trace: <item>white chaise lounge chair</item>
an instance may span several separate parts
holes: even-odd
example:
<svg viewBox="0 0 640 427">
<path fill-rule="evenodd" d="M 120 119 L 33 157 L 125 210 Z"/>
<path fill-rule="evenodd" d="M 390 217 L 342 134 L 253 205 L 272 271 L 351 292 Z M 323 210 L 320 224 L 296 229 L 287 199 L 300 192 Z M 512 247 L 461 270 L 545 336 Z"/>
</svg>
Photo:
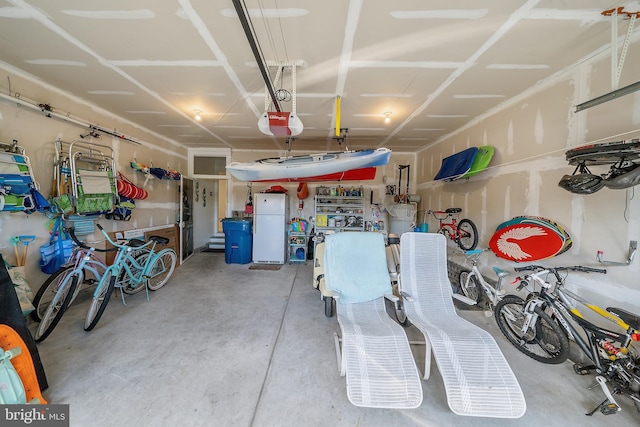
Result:
<svg viewBox="0 0 640 427">
<path fill-rule="evenodd" d="M 426 350 L 424 379 L 429 379 L 431 354 L 433 353 L 445 386 L 449 407 L 455 414 L 472 416 L 506 418 L 519 418 L 525 413 L 526 405 L 520 386 L 510 367 L 492 336 L 484 330 L 457 315 L 452 299 L 452 290 L 447 273 L 447 248 L 446 239 L 442 234 L 428 233 L 404 233 L 401 237 L 401 266 L 400 285 L 407 317 L 425 336 Z"/>
<path fill-rule="evenodd" d="M 422 403 L 422 387 L 419 374 L 404 330 L 387 315 L 384 297 L 393 298 L 386 258 L 383 236 L 379 233 L 359 232 L 343 232 L 325 237 L 325 282 L 336 301 L 336 312 L 341 331 L 341 343 L 336 333 L 336 348 L 341 376 L 346 375 L 347 393 L 349 401 L 357 406 L 377 408 L 416 408 Z"/>
</svg>

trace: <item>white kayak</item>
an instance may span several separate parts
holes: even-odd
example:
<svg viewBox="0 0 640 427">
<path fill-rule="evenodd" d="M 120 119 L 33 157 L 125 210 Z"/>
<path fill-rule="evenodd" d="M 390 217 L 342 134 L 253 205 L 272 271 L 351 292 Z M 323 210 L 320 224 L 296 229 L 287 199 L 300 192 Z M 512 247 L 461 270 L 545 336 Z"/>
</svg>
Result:
<svg viewBox="0 0 640 427">
<path fill-rule="evenodd" d="M 232 176 L 242 181 L 255 181 L 304 178 L 336 173 L 356 169 L 386 165 L 390 161 L 391 150 L 384 148 L 353 151 L 324 153 L 285 157 L 260 159 L 252 162 L 233 162 L 225 167 Z"/>
</svg>

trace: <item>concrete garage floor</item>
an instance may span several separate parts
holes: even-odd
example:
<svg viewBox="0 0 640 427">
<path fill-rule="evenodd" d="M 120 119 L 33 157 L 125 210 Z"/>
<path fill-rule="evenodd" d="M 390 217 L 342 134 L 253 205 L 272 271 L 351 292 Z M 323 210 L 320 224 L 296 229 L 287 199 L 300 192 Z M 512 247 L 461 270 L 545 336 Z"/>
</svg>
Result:
<svg viewBox="0 0 640 427">
<path fill-rule="evenodd" d="M 89 292 L 74 303 L 50 337 L 38 346 L 50 386 L 44 394 L 50 403 L 70 404 L 71 426 L 93 427 L 112 426 L 408 426 L 602 426 L 614 423 L 621 426 L 640 425 L 640 415 L 626 398 L 619 397 L 623 412 L 606 417 L 599 412 L 590 417 L 583 415 L 605 398 L 599 389 L 587 390 L 594 381 L 593 376 L 574 375 L 570 362 L 559 365 L 542 365 L 517 351 L 500 333 L 493 318 L 487 318 L 479 311 L 462 311 L 461 315 L 493 334 L 521 384 L 527 403 L 527 412 L 521 419 L 495 419 L 457 416 L 449 410 L 441 378 L 435 364 L 430 379 L 423 382 L 424 400 L 419 408 L 411 410 L 391 410 L 360 408 L 348 403 L 345 379 L 338 374 L 333 335 L 339 328 L 336 318 L 325 317 L 320 294 L 311 286 L 312 264 L 284 265 L 280 271 L 249 270 L 249 265 L 225 264 L 223 253 L 197 253 L 184 265 L 177 269 L 171 281 L 147 302 L 143 293 L 127 297 L 125 307 L 115 293 L 102 319 L 94 331 L 86 333 L 82 328 Z M 416 345 L 414 352 L 422 370 L 424 348 Z M 412 340 L 420 337 L 411 326 L 407 331 Z"/>
</svg>

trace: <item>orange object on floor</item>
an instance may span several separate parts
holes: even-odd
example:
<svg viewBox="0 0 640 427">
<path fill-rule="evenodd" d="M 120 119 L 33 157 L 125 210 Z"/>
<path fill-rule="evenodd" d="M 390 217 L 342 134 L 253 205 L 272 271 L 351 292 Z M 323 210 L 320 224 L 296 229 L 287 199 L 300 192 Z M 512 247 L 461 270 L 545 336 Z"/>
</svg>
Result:
<svg viewBox="0 0 640 427">
<path fill-rule="evenodd" d="M 0 323 L 0 346 L 4 351 L 17 347 L 21 349 L 21 354 L 11 359 L 11 361 L 23 384 L 25 390 L 27 403 L 31 402 L 34 399 L 38 399 L 40 404 L 48 404 L 42 395 L 38 381 L 30 351 L 24 341 L 16 331 L 7 325 Z"/>
</svg>

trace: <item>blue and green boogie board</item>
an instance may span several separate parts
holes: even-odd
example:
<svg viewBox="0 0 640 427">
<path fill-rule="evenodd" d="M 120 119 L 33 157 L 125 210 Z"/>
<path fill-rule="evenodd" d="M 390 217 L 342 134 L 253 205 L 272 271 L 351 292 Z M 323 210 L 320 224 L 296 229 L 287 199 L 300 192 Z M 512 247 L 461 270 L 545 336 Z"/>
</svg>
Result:
<svg viewBox="0 0 640 427">
<path fill-rule="evenodd" d="M 447 157 L 442 160 L 441 168 L 433 180 L 452 181 L 463 176 L 469 172 L 471 168 L 478 151 L 478 147 L 471 147 L 460 152 Z"/>
<path fill-rule="evenodd" d="M 495 149 L 491 146 L 483 146 L 479 148 L 469 171 L 460 178 L 468 178 L 477 174 L 485 170 L 491 161 L 493 157 Z"/>
</svg>

